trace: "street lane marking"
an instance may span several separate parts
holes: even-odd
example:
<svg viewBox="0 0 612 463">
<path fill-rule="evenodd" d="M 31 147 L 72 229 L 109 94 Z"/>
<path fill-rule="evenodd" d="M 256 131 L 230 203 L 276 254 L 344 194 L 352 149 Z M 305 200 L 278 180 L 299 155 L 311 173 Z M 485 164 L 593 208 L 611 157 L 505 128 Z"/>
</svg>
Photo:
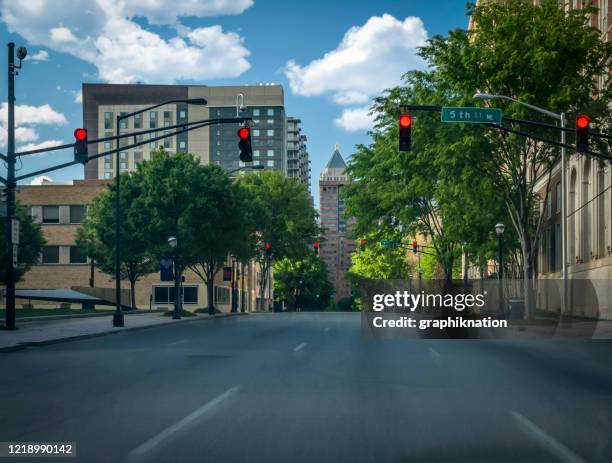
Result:
<svg viewBox="0 0 612 463">
<path fill-rule="evenodd" d="M 543 448 L 555 456 L 561 461 L 567 463 L 586 463 L 583 459 L 563 444 L 547 433 L 521 414 L 515 411 L 510 411 L 511 414 L 519 428 L 531 437 Z"/>
<path fill-rule="evenodd" d="M 430 347 L 428 349 L 433 362 L 437 365 L 440 365 L 440 360 L 441 354 L 434 349 Z"/>
<path fill-rule="evenodd" d="M 304 348 L 306 345 L 306 343 L 302 343 L 300 344 L 293 349 L 295 353 L 296 352 L 297 352 Z"/>
<path fill-rule="evenodd" d="M 129 461 L 138 461 L 156 447 L 207 412 L 209 411 L 240 390 L 240 386 L 235 386 L 213 399 L 182 419 L 132 450 L 129 454 Z"/>
</svg>

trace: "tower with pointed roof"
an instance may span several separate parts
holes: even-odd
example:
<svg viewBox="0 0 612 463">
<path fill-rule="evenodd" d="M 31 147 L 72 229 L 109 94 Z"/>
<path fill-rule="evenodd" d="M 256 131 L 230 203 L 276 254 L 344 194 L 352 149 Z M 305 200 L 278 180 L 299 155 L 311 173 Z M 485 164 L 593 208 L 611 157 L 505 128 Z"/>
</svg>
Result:
<svg viewBox="0 0 612 463">
<path fill-rule="evenodd" d="M 325 236 L 320 249 L 321 255 L 326 264 L 330 279 L 334 285 L 335 293 L 334 297 L 336 301 L 350 294 L 350 287 L 345 275 L 350 267 L 350 257 L 355 248 L 355 242 L 351 237 L 351 227 L 352 221 L 344 216 L 345 203 L 342 193 L 342 189 L 349 182 L 346 173 L 346 164 L 339 150 L 339 146 L 336 144 L 333 152 L 319 179 L 321 224 L 324 230 Z"/>
</svg>

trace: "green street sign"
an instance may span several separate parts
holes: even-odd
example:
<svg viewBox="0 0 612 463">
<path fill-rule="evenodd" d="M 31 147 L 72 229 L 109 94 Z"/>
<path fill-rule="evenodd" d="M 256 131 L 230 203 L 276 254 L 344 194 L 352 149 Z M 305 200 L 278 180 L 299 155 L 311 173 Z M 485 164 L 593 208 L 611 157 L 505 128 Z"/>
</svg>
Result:
<svg viewBox="0 0 612 463">
<path fill-rule="evenodd" d="M 442 107 L 441 114 L 441 122 L 448 122 L 479 123 L 501 123 L 502 117 L 502 111 L 498 108 L 457 107 Z"/>
<path fill-rule="evenodd" d="M 392 245 L 394 243 L 390 240 L 384 239 L 385 240 L 381 240 L 380 243 L 383 247 L 387 247 Z"/>
</svg>

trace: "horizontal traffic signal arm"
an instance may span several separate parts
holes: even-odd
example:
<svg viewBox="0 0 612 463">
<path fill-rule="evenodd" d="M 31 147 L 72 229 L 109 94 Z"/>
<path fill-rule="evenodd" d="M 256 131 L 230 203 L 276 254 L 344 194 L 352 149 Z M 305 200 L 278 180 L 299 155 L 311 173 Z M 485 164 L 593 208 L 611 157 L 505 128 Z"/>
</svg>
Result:
<svg viewBox="0 0 612 463">
<path fill-rule="evenodd" d="M 199 121 L 162 128 L 166 130 L 170 128 L 182 127 L 190 125 L 193 126 L 168 134 L 160 135 L 160 136 L 140 142 L 124 146 L 120 150 L 127 150 L 166 138 L 171 137 L 197 129 L 216 124 L 243 122 L 252 118 L 227 118 L 223 119 L 213 119 L 205 121 Z M 80 163 L 76 161 L 72 161 L 62 164 L 26 174 L 16 177 L 15 181 L 21 180 L 75 165 Z M 91 160 L 117 153 L 117 149 L 112 149 L 89 157 L 88 160 Z M 159 127 L 158 129 L 122 135 L 119 138 L 153 132 L 160 131 Z M 118 137 L 106 137 L 106 138 L 88 141 L 88 143 L 98 143 L 107 140 L 113 140 Z M 42 151 L 49 151 L 57 149 L 71 148 L 75 144 L 68 144 L 61 148 L 56 147 L 52 149 L 43 149 Z M 41 150 L 36 150 L 36 152 L 41 152 Z"/>
<path fill-rule="evenodd" d="M 210 124 L 221 123 L 240 123 L 253 120 L 251 117 L 239 117 L 237 118 L 223 118 L 203 120 L 172 125 L 173 126 L 161 127 L 125 134 L 121 134 L 118 136 L 113 136 L 105 137 L 93 140 L 88 140 L 88 144 L 101 143 L 107 141 L 113 141 L 128 137 L 133 137 L 166 130 L 178 128 L 184 128 L 188 126 L 201 124 L 208 121 Z M 54 147 L 31 150 L 15 153 L 15 156 L 22 156 L 58 150 L 65 149 L 72 147 L 75 143 L 69 143 L 71 144 L 59 145 Z M 177 132 L 168 136 L 173 136 L 181 132 Z M 147 140 L 149 143 L 151 140 Z"/>
<path fill-rule="evenodd" d="M 568 144 L 563 144 L 557 141 L 548 139 L 534 134 L 492 123 L 482 123 L 481 125 L 487 126 L 492 128 L 496 128 L 503 131 L 516 134 L 552 145 L 560 147 L 564 147 L 576 152 L 576 147 Z M 506 117 L 505 116 L 501 119 L 506 122 L 560 130 L 562 129 L 557 126 L 540 122 Z M 402 110 L 423 111 L 433 111 L 440 112 L 443 106 L 431 105 L 401 105 Z M 612 157 L 590 151 L 586 151 L 583 153 L 603 160 L 612 161 Z M 588 135 L 608 139 L 612 139 L 612 135 L 592 132 Z M 563 130 L 571 132 L 575 132 L 576 128 L 566 127 Z"/>
</svg>

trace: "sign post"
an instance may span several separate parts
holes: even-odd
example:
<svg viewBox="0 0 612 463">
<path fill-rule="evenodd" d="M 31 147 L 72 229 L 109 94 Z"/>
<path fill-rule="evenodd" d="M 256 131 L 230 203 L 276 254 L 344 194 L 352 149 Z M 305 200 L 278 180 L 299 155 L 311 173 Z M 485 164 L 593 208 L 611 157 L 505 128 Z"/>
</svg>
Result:
<svg viewBox="0 0 612 463">
<path fill-rule="evenodd" d="M 441 122 L 448 122 L 479 123 L 501 123 L 502 117 L 502 113 L 501 109 L 497 108 L 460 107 L 441 107 Z"/>
</svg>

